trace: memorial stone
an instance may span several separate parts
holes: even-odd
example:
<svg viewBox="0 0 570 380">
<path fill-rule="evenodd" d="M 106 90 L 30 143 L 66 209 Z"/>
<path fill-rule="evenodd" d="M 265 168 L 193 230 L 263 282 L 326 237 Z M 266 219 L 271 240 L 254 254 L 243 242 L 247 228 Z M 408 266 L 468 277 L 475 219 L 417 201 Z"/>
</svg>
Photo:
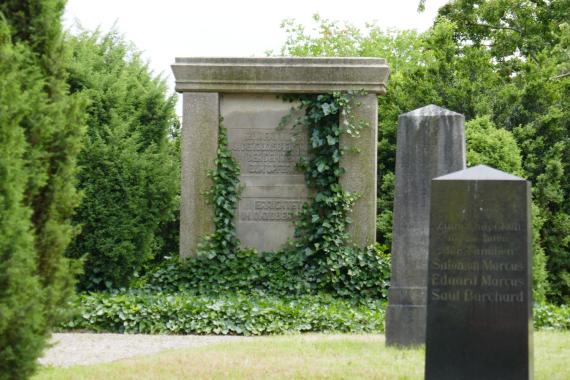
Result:
<svg viewBox="0 0 570 380">
<path fill-rule="evenodd" d="M 429 207 L 430 185 L 433 178 L 465 168 L 465 152 L 464 119 L 462 115 L 434 105 L 431 105 L 400 115 L 397 136 L 396 177 L 393 219 L 392 268 L 386 322 L 386 344 L 397 346 L 412 346 L 425 344 L 427 265 L 429 241 Z"/>
<path fill-rule="evenodd" d="M 295 168 L 300 157 L 308 155 L 307 132 L 299 127 L 294 129 L 291 124 L 279 126 L 281 119 L 289 113 L 291 105 L 273 95 L 245 94 L 223 94 L 220 111 L 228 132 L 228 147 L 240 165 L 240 182 L 243 188 L 238 206 L 236 229 L 237 235 L 244 247 L 252 247 L 262 251 L 272 251 L 280 249 L 294 233 L 293 216 L 302 209 L 302 205 L 308 198 L 308 192 L 303 173 Z"/>
<path fill-rule="evenodd" d="M 482 165 L 433 179 L 431 194 L 426 360 L 425 374 L 427 380 L 464 379 L 531 379 L 533 370 L 532 353 L 532 341 L 530 184 L 521 178 Z"/>
<path fill-rule="evenodd" d="M 361 247 L 375 242 L 377 111 L 377 96 L 385 93 L 388 74 L 388 67 L 383 59 L 371 58 L 178 58 L 172 67 L 176 80 L 176 90 L 184 94 L 182 136 L 182 180 L 180 228 L 180 257 L 184 258 L 196 254 L 196 248 L 202 236 L 214 230 L 211 206 L 204 201 L 203 192 L 212 184 L 206 174 L 214 168 L 218 122 L 221 117 L 228 132 L 228 147 L 241 166 L 240 181 L 243 189 L 236 214 L 236 231 L 243 248 L 254 248 L 261 252 L 280 249 L 293 235 L 293 217 L 309 196 L 303 173 L 295 170 L 299 157 L 308 155 L 306 132 L 290 125 L 278 127 L 282 117 L 288 114 L 292 105 L 280 98 L 284 94 L 323 93 L 346 90 L 364 90 L 368 95 L 360 96 L 356 101 L 362 105 L 354 108 L 355 122 L 364 121 L 368 125 L 359 138 L 341 138 L 341 145 L 346 151 L 359 150 L 360 154 L 345 154 L 340 164 L 348 170 L 341 182 L 345 190 L 359 193 L 360 197 L 353 209 L 349 231 L 355 243 Z"/>
</svg>

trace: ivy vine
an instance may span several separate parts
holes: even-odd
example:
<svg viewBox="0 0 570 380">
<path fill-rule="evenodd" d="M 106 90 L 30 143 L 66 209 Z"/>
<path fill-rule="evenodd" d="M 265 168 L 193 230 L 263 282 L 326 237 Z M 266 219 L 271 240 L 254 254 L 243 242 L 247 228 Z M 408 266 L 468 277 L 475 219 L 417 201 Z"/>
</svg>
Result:
<svg viewBox="0 0 570 380">
<path fill-rule="evenodd" d="M 238 163 L 232 155 L 228 147 L 227 131 L 223 124 L 223 118 L 219 122 L 217 155 L 215 161 L 215 169 L 208 172 L 208 176 L 213 182 L 212 188 L 204 194 L 208 203 L 212 205 L 214 210 L 214 233 L 204 237 L 198 249 L 198 254 L 207 258 L 212 259 L 216 257 L 220 259 L 235 257 L 240 245 L 236 232 L 234 218 L 239 198 L 240 188 L 240 183 L 239 178 L 240 172 L 240 168 Z"/>
<path fill-rule="evenodd" d="M 339 141 L 344 133 L 357 137 L 366 124 L 356 121 L 352 114 L 353 106 L 359 106 L 358 99 L 362 92 L 337 92 L 329 94 L 284 96 L 284 101 L 297 102 L 290 114 L 282 120 L 282 124 L 288 123 L 300 111 L 301 116 L 294 119 L 293 126 L 307 131 L 309 144 L 309 157 L 301 157 L 296 167 L 305 174 L 306 182 L 312 196 L 304 205 L 297 217 L 294 242 L 281 252 L 264 253 L 262 256 L 251 250 L 240 250 L 235 228 L 234 219 L 240 193 L 239 166 L 228 148 L 227 133 L 220 119 L 218 148 L 215 170 L 208 173 L 214 184 L 206 195 L 209 202 L 213 205 L 215 232 L 205 237 L 200 245 L 197 260 L 189 265 L 193 274 L 187 273 L 194 279 L 202 279 L 200 287 L 207 283 L 209 288 L 262 290 L 270 293 L 327 291 L 344 297 L 355 298 L 369 297 L 382 298 L 386 296 L 390 266 L 386 248 L 377 245 L 369 247 L 357 247 L 351 241 L 347 228 L 351 222 L 349 215 L 358 195 L 343 190 L 340 180 L 345 171 L 341 164 L 341 157 L 345 154 Z M 214 259 L 216 263 L 206 261 Z"/>
<path fill-rule="evenodd" d="M 367 127 L 366 123 L 355 119 L 352 112 L 353 108 L 361 105 L 357 98 L 365 94 L 360 91 L 348 91 L 329 94 L 308 94 L 293 96 L 287 96 L 285 100 L 298 102 L 298 106 L 292 110 L 292 114 L 301 110 L 303 115 L 297 119 L 293 127 L 303 127 L 307 131 L 310 150 L 309 157 L 302 157 L 297 167 L 304 172 L 307 185 L 313 195 L 311 200 L 304 205 L 296 223 L 295 242 L 294 247 L 297 254 L 302 256 L 306 276 L 319 288 L 350 296 L 355 293 L 365 293 L 378 294 L 387 284 L 385 279 L 389 273 L 387 256 L 381 252 L 381 247 L 357 247 L 351 241 L 348 231 L 352 207 L 360 195 L 348 192 L 342 188 L 340 180 L 345 171 L 341 164 L 341 157 L 346 153 L 339 142 L 343 133 L 357 138 L 362 129 Z"/>
</svg>

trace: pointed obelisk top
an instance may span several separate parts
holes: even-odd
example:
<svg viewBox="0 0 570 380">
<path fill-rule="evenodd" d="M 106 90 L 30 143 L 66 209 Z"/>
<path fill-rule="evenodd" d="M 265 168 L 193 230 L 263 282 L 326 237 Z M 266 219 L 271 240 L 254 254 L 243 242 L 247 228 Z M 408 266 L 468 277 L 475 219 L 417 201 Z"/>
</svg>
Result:
<svg viewBox="0 0 570 380">
<path fill-rule="evenodd" d="M 449 110 L 445 108 L 431 104 L 426 106 L 425 106 L 400 115 L 400 117 L 425 117 L 446 116 L 459 116 L 463 117 L 463 115 Z"/>
<path fill-rule="evenodd" d="M 434 180 L 493 180 L 518 181 L 525 181 L 525 179 L 493 168 L 485 165 L 479 165 L 463 170 L 455 172 L 435 178 Z"/>
</svg>

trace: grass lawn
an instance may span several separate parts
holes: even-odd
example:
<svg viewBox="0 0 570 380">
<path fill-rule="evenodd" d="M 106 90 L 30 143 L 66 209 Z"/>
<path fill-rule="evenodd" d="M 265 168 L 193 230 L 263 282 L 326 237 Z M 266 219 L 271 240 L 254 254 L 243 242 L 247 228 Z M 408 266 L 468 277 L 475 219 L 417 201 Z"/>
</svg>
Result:
<svg viewBox="0 0 570 380">
<path fill-rule="evenodd" d="M 223 343 L 199 348 L 167 351 L 149 356 L 141 356 L 106 364 L 60 368 L 44 368 L 32 379 L 99 379 L 103 380 L 122 379 L 423 379 L 424 349 L 404 350 L 389 349 L 384 346 L 384 335 L 292 335 L 286 336 L 256 338 L 246 342 Z M 570 332 L 536 332 L 534 336 L 535 379 L 570 379 Z"/>
</svg>

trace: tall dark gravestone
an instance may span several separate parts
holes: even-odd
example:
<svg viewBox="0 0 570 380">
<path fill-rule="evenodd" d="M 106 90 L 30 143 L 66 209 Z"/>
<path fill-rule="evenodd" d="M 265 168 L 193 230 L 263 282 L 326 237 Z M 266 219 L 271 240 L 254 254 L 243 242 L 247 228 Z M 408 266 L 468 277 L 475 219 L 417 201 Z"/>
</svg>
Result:
<svg viewBox="0 0 570 380">
<path fill-rule="evenodd" d="M 386 344 L 394 346 L 407 347 L 425 344 L 427 275 L 429 236 L 429 205 L 431 180 L 436 177 L 457 171 L 465 168 L 465 150 L 464 119 L 462 115 L 434 105 L 428 106 L 400 115 L 397 136 L 396 173 L 393 224 L 391 285 L 388 296 L 389 303 L 386 318 Z"/>
<path fill-rule="evenodd" d="M 482 165 L 433 179 L 431 189 L 429 258 L 428 263 L 428 291 L 425 376 L 427 380 L 460 379 L 531 379 L 533 375 L 532 345 L 531 264 L 530 183 L 523 179 Z"/>
</svg>

